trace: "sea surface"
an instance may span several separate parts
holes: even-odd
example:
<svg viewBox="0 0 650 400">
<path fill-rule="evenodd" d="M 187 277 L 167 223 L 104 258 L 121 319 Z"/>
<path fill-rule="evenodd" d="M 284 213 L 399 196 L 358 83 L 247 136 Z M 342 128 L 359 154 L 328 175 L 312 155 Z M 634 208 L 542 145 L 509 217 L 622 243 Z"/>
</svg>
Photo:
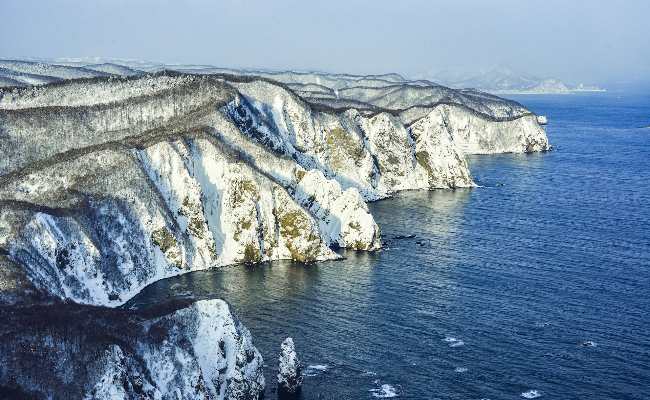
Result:
<svg viewBox="0 0 650 400">
<path fill-rule="evenodd" d="M 158 282 L 144 290 L 130 305 L 145 306 L 173 296 L 221 297 L 229 301 L 250 331 L 266 362 L 267 398 L 274 399 L 278 352 L 283 338 L 291 336 L 306 367 L 302 399 L 366 399 L 396 397 L 403 399 L 650 399 L 650 96 L 605 93 L 555 96 L 512 96 L 530 109 L 549 118 L 547 133 L 555 150 L 543 154 L 483 156 L 470 158 L 473 175 L 481 187 L 469 190 L 407 192 L 370 205 L 387 245 L 383 251 L 372 253 L 344 251 L 345 260 L 304 265 L 285 261 L 192 273 Z"/>
</svg>

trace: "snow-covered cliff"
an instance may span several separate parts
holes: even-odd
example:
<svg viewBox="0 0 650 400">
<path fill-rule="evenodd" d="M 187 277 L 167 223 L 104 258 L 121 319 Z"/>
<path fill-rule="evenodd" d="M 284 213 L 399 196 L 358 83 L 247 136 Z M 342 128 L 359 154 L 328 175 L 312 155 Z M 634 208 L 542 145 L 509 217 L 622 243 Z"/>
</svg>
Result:
<svg viewBox="0 0 650 400">
<path fill-rule="evenodd" d="M 536 117 L 519 104 L 475 91 L 457 91 L 425 81 L 409 82 L 394 74 L 367 77 L 303 73 L 268 74 L 208 69 L 147 74 L 128 65 L 106 64 L 84 67 L 4 60 L 0 65 L 0 81 L 15 86 L 0 90 L 0 227 L 0 312 L 10 321 L 0 333 L 0 392 L 67 398 L 133 398 L 137 393 L 156 398 L 255 398 L 263 388 L 262 363 L 248 333 L 222 301 L 199 302 L 153 316 L 93 306 L 119 307 L 152 282 L 190 271 L 233 264 L 285 259 L 307 262 L 337 258 L 336 247 L 373 251 L 381 246 L 380 231 L 365 203 L 402 190 L 473 187 L 466 153 L 528 152 L 548 150 L 548 140 Z M 81 322 L 68 329 L 59 325 L 69 317 Z M 41 322 L 37 315 L 68 313 Z M 35 358 L 26 354 L 34 345 L 42 349 Z M 81 346 L 87 349 L 80 358 L 70 356 Z M 94 333 L 107 331 L 100 341 Z"/>
<path fill-rule="evenodd" d="M 315 106 L 284 87 L 267 81 L 255 80 L 251 82 L 232 82 L 243 95 L 242 101 L 231 112 L 237 124 L 251 130 L 261 143 L 270 143 L 279 152 L 292 158 L 306 170 L 321 170 L 325 176 L 336 180 L 345 189 L 355 187 L 367 201 L 385 197 L 399 190 L 465 187 L 473 185 L 467 164 L 454 142 L 440 138 L 439 131 L 417 136 L 398 117 L 389 112 L 373 112 L 365 108 L 358 109 L 348 108 L 339 110 L 332 107 Z"/>
<path fill-rule="evenodd" d="M 336 258 L 333 247 L 373 250 L 380 247 L 380 232 L 365 203 L 401 190 L 467 187 L 474 186 L 464 154 L 541 151 L 548 149 L 547 137 L 534 116 L 518 104 L 480 93 L 458 92 L 435 86 L 407 84 L 385 88 L 345 86 L 346 95 L 358 98 L 357 107 L 338 107 L 338 103 L 265 78 L 246 75 L 163 73 L 141 76 L 84 78 L 89 69 L 83 69 L 80 79 L 34 87 L 0 90 L 0 151 L 10 156 L 0 159 L 0 246 L 8 276 L 21 276 L 20 284 L 41 295 L 83 303 L 115 306 L 124 303 L 150 282 L 188 271 L 242 262 L 290 259 L 306 262 Z M 37 67 L 57 72 L 60 67 Z"/>
<path fill-rule="evenodd" d="M 334 245 L 368 250 L 379 247 L 379 231 L 363 200 L 354 189 L 343 190 L 337 182 L 313 172 L 263 146 L 231 120 L 229 105 L 241 97 L 233 88 L 211 77 L 163 76 L 138 79 L 79 82 L 9 92 L 1 98 L 0 125 L 3 131 L 0 149 L 11 157 L 0 159 L 1 247 L 12 269 L 19 269 L 31 286 L 54 297 L 88 304 L 121 305 L 150 282 L 184 272 L 240 262 L 288 259 L 308 262 L 339 257 L 329 248 Z"/>
<path fill-rule="evenodd" d="M 524 115 L 518 118 L 507 119 L 492 121 L 481 115 L 467 112 L 448 105 L 443 105 L 434 111 L 435 118 L 443 123 L 452 134 L 453 140 L 462 153 L 469 154 L 525 153 L 544 151 L 550 148 L 546 134 L 535 115 Z"/>
<path fill-rule="evenodd" d="M 121 400 L 141 398 L 160 399 L 221 399 L 242 400 L 257 399 L 264 389 L 263 363 L 261 355 L 253 345 L 250 333 L 231 312 L 228 305 L 222 300 L 203 300 L 190 305 L 172 304 L 144 312 L 138 312 L 74 305 L 38 306 L 10 309 L 0 308 L 3 323 L 0 330 L 0 394 L 2 398 L 41 398 L 64 399 Z"/>
</svg>

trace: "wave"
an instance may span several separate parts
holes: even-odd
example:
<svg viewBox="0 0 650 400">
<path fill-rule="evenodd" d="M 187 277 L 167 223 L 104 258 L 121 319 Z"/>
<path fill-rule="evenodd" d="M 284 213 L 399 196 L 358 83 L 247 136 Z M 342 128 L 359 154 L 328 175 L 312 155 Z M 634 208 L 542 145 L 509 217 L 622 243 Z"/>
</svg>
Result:
<svg viewBox="0 0 650 400">
<path fill-rule="evenodd" d="M 394 398 L 400 396 L 397 390 L 394 386 L 387 384 L 381 384 L 381 386 L 377 388 L 371 389 L 368 391 L 376 398 Z"/>
<path fill-rule="evenodd" d="M 534 399 L 542 396 L 542 394 L 540 391 L 536 390 L 528 390 L 528 391 L 521 393 L 521 397 L 523 397 L 527 399 Z"/>
<path fill-rule="evenodd" d="M 443 339 L 444 342 L 448 343 L 449 347 L 459 347 L 464 345 L 464 341 L 461 340 L 453 337 L 448 336 Z"/>
<path fill-rule="evenodd" d="M 303 373 L 304 376 L 309 376 L 307 377 L 316 376 L 327 371 L 330 367 L 329 365 L 317 364 L 313 365 L 308 365 L 305 369 Z"/>
</svg>

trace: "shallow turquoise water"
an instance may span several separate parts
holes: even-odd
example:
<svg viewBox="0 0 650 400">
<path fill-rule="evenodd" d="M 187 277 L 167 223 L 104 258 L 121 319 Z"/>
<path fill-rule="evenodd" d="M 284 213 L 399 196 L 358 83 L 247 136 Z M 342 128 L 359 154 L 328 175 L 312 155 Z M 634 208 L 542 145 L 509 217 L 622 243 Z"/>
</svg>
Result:
<svg viewBox="0 0 650 400">
<path fill-rule="evenodd" d="M 267 363 L 267 398 L 275 398 L 274 378 L 280 342 L 291 335 L 308 369 L 302 399 L 362 399 L 394 394 L 405 399 L 513 399 L 538 396 L 543 399 L 647 399 L 650 379 L 650 205 L 650 128 L 650 96 L 601 94 L 566 96 L 522 96 L 515 98 L 534 111 L 549 116 L 548 135 L 556 150 L 545 154 L 472 157 L 471 167 L 480 189 L 406 193 L 370 205 L 388 245 L 384 251 L 373 253 L 345 252 L 346 260 L 305 265 L 288 262 L 198 272 L 162 281 L 149 287 L 131 303 L 142 306 L 171 296 L 224 297 L 250 329 Z M 416 238 L 395 238 L 414 233 Z"/>
</svg>

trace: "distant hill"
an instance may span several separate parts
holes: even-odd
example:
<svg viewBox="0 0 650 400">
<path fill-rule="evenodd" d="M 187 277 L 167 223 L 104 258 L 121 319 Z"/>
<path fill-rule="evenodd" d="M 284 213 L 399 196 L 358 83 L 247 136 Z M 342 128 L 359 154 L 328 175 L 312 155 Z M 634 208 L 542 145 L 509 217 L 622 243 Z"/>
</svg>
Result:
<svg viewBox="0 0 650 400">
<path fill-rule="evenodd" d="M 586 85 L 581 83 L 575 84 L 569 84 L 553 78 L 540 78 L 528 75 L 518 73 L 507 68 L 496 68 L 473 74 L 460 73 L 456 71 L 443 71 L 435 74 L 430 78 L 434 81 L 453 88 L 471 88 L 497 94 L 562 94 L 580 92 L 593 92 L 604 91 L 604 89 L 594 86 Z"/>
</svg>

